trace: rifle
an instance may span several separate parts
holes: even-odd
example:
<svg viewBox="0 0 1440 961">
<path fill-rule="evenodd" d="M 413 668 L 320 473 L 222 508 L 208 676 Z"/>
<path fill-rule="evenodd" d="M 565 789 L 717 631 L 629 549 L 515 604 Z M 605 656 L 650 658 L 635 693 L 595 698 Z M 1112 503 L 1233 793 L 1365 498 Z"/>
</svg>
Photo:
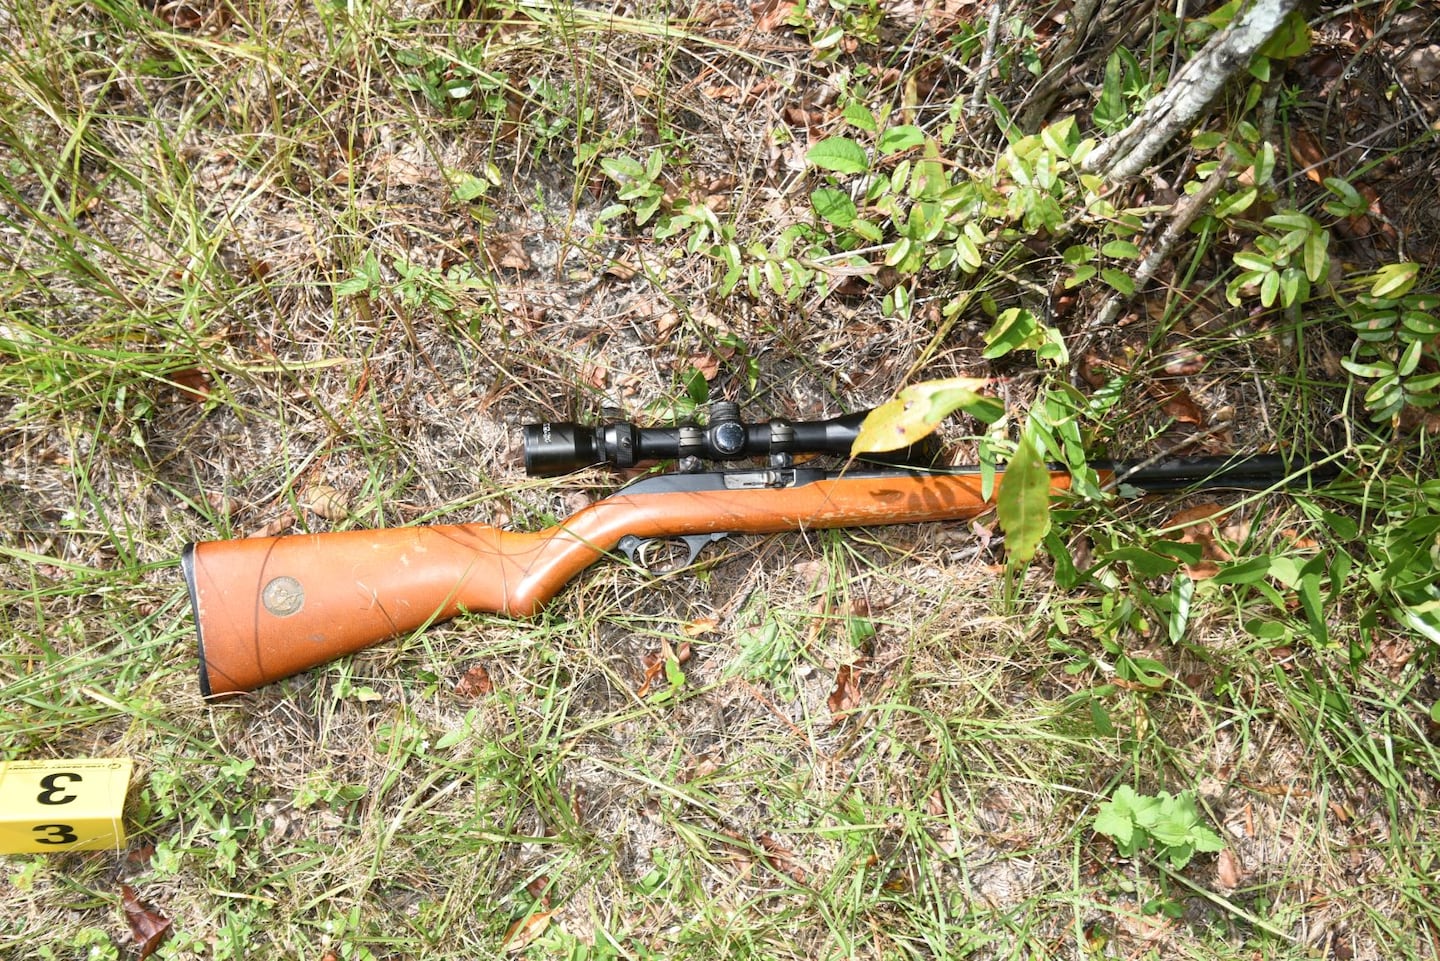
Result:
<svg viewBox="0 0 1440 961">
<path fill-rule="evenodd" d="M 868 463 L 838 471 L 796 465 L 796 454 L 848 454 L 866 413 L 813 422 L 742 423 L 734 404 L 714 404 L 706 427 L 642 428 L 622 422 L 594 429 L 571 423 L 544 423 L 524 427 L 525 468 L 530 475 L 549 476 L 592 465 L 628 467 L 651 460 L 677 459 L 680 470 L 643 477 L 542 531 L 514 532 L 480 524 L 442 525 L 188 543 L 180 560 L 196 622 L 202 693 L 207 697 L 249 690 L 465 612 L 490 612 L 523 619 L 536 613 L 582 570 L 615 551 L 642 560 L 652 542 L 679 541 L 689 551 L 689 564 L 704 546 L 731 533 L 763 533 L 969 519 L 991 508 L 1005 480 L 1001 470 L 988 498 L 980 469 L 924 467 L 932 452 L 922 444 L 901 452 L 901 463 Z M 1319 480 L 1336 472 L 1301 465 L 1292 472 L 1279 456 L 1263 455 L 1237 458 L 1189 458 L 1135 466 L 1107 462 L 1093 465 L 1103 485 L 1121 481 L 1147 492 L 1181 489 L 1198 484 L 1260 489 L 1306 476 Z M 767 456 L 764 468 L 704 470 L 705 460 L 732 461 Z M 1051 492 L 1070 489 L 1070 473 L 1051 470 Z"/>
</svg>

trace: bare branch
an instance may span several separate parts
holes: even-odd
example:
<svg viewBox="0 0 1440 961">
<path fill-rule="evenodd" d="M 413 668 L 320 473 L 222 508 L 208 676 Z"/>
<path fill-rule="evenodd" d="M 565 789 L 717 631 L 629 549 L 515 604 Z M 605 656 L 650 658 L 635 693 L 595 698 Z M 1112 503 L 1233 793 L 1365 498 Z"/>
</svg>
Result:
<svg viewBox="0 0 1440 961">
<path fill-rule="evenodd" d="M 1151 100 L 1126 129 L 1103 142 L 1085 159 L 1084 169 L 1100 173 L 1112 182 L 1126 180 L 1138 174 L 1168 142 L 1191 126 L 1235 73 L 1248 65 L 1255 54 L 1278 28 L 1287 15 L 1298 6 L 1298 0 L 1257 0 L 1256 4 L 1238 20 L 1212 38 L 1198 54 L 1181 68 L 1161 95 Z"/>
</svg>

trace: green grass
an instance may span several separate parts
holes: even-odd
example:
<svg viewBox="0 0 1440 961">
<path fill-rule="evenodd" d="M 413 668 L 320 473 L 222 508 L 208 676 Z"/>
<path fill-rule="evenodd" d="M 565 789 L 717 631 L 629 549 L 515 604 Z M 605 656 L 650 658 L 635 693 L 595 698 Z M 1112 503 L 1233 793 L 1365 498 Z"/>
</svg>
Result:
<svg viewBox="0 0 1440 961">
<path fill-rule="evenodd" d="M 535 3 L 201 6 L 199 29 L 170 7 L 58 2 L 0 12 L 0 745 L 4 759 L 133 756 L 127 851 L 5 857 L 0 948 L 55 958 L 129 956 L 120 884 L 173 921 L 160 958 L 747 958 L 1436 957 L 1437 820 L 1433 444 L 1420 405 L 1397 423 L 1372 421 L 1374 380 L 1340 367 L 1386 258 L 1331 238 L 1349 273 L 1291 309 L 1223 298 L 1268 209 L 1295 207 L 1334 226 L 1334 195 L 1285 170 L 1255 209 L 1206 214 L 1114 326 L 1086 328 L 1117 288 L 1099 274 L 1067 288 L 1078 262 L 1129 272 L 1132 218 L 1165 221 L 1169 209 L 1133 184 L 1094 199 L 1070 169 L 1064 135 L 1007 141 L 995 111 L 1021 116 L 1053 26 L 1025 7 L 990 60 L 988 111 L 970 107 L 986 23 L 913 23 L 888 5 L 835 2 L 766 33 L 747 10 Z M 1008 580 L 994 522 L 732 538 L 668 575 L 602 562 L 532 622 L 471 615 L 222 704 L 199 698 L 190 612 L 175 559 L 187 540 L 446 521 L 540 527 L 617 482 L 596 473 L 543 481 L 523 477 L 516 425 L 540 419 L 650 418 L 707 397 L 744 402 L 748 416 L 820 417 L 874 405 L 917 379 L 991 375 L 1011 414 L 992 429 L 960 419 L 946 435 L 965 455 L 1008 450 L 1030 415 L 1057 456 L 1147 456 L 1174 448 L 1334 450 L 1354 476 L 1326 493 L 1218 493 L 1063 505 L 1037 562 Z M 1121 784 L 1144 796 L 1189 793 L 1227 847 L 1177 868 L 1150 852 L 1122 858 L 1094 819 Z M 906 259 L 958 242 L 916 206 L 959 198 L 984 258 L 973 274 Z M 877 131 L 912 125 L 929 137 L 953 196 L 913 189 L 926 147 L 885 154 Z M 1237 95 L 1204 131 L 1258 150 L 1262 106 Z M 814 140 L 852 138 L 870 166 L 855 175 L 806 164 Z M 1204 140 L 1178 145 L 1162 173 L 1180 191 L 1221 154 Z M 1204 549 L 1174 523 L 1179 510 L 1212 500 L 1232 508 Z M 879 236 L 817 216 L 810 194 L 821 187 L 848 195 Z M 994 326 L 1008 308 L 1028 311 L 1041 339 L 995 354 Z M 1402 169 L 1429 169 L 1434 145 L 1400 129 L 1386 146 Z M 1316 125 L 1314 91 L 1289 74 L 1283 124 Z M 1194 50 L 1154 8 L 1156 65 Z M 1070 92 L 1048 120 L 1091 124 L 1090 93 Z M 637 184 L 612 160 L 655 152 L 661 167 Z M 1050 329 L 1075 355 L 1058 364 L 1035 356 Z M 1402 365 L 1415 327 L 1373 348 Z M 1177 389 L 1206 415 L 1204 425 L 1177 424 Z M 1053 187 L 1027 195 L 1033 163 L 1058 169 Z M 456 687 L 477 666 L 492 680 L 486 694 Z M 643 696 L 648 656 L 674 659 Z M 1431 358 L 1405 380 L 1423 403 Z M 1077 68 L 1100 89 L 1104 59 Z"/>
</svg>

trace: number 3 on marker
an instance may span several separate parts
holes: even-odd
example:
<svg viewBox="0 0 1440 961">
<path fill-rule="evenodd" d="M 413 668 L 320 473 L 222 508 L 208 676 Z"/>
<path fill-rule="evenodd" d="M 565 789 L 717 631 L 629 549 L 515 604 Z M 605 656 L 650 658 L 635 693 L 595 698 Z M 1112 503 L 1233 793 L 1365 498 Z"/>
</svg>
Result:
<svg viewBox="0 0 1440 961">
<path fill-rule="evenodd" d="M 67 792 L 66 788 L 71 784 L 82 782 L 83 778 L 80 774 L 66 771 L 53 773 L 42 778 L 39 783 L 43 790 L 37 795 L 37 803 L 44 805 L 57 805 L 69 803 L 77 799 L 77 795 Z M 66 784 L 60 784 L 62 778 Z"/>
<path fill-rule="evenodd" d="M 46 844 L 72 844 L 78 842 L 79 838 L 72 826 L 63 824 L 44 824 L 35 826 L 32 830 L 37 833 L 44 832 L 47 836 L 35 838 L 37 843 Z"/>
</svg>

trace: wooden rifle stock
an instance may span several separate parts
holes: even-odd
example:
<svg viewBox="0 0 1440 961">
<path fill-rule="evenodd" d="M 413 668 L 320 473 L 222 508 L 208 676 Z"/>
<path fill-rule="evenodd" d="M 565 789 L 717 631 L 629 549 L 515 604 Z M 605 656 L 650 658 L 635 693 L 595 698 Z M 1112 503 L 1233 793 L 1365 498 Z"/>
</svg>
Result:
<svg viewBox="0 0 1440 961">
<path fill-rule="evenodd" d="M 186 546 L 182 560 L 198 630 L 201 690 L 207 696 L 246 691 L 464 612 L 490 612 L 519 617 L 533 615 L 578 573 L 617 547 L 623 538 L 666 539 L 718 533 L 759 533 L 970 518 L 988 509 L 978 473 L 933 473 L 897 469 L 832 472 L 802 469 L 661 475 L 636 482 L 549 528 L 533 533 L 509 532 L 478 524 L 356 531 L 197 543 Z M 1068 489 L 1069 474 L 1054 472 L 1053 489 Z"/>
</svg>

